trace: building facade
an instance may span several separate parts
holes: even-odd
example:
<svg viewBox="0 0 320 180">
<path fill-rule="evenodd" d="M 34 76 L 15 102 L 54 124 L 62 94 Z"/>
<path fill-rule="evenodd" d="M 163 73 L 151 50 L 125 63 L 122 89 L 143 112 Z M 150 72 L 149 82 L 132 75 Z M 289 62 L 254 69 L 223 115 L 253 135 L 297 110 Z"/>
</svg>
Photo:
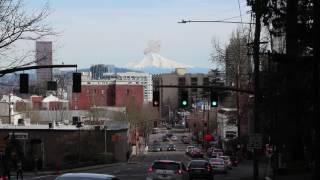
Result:
<svg viewBox="0 0 320 180">
<path fill-rule="evenodd" d="M 97 65 L 93 65 L 90 67 L 90 71 L 92 75 L 92 79 L 103 79 L 103 74 L 106 73 L 115 73 L 115 66 L 113 65 L 95 64 Z"/>
<path fill-rule="evenodd" d="M 52 65 L 52 42 L 48 41 L 37 41 L 36 44 L 36 64 L 39 65 Z M 43 69 L 38 69 L 36 70 L 37 78 L 37 82 L 41 85 L 45 86 L 47 81 L 50 81 L 52 78 L 52 69 L 50 68 L 41 68 Z"/>
<path fill-rule="evenodd" d="M 72 93 L 72 96 L 70 100 L 71 106 L 70 104 L 71 109 L 76 110 L 88 110 L 92 107 L 103 106 L 109 106 L 126 107 L 133 103 L 135 106 L 142 107 L 143 103 L 143 86 L 138 84 L 129 84 L 121 82 L 114 81 L 100 80 L 89 80 L 87 81 L 82 81 L 81 93 Z"/>
<path fill-rule="evenodd" d="M 130 84 L 138 84 L 143 85 L 144 90 L 144 102 L 151 102 L 152 100 L 153 87 L 152 80 L 152 75 L 148 73 L 130 72 L 126 72 L 122 73 L 104 73 L 103 75 L 103 79 L 110 81 L 114 81 L 115 80 L 118 82 Z"/>
<path fill-rule="evenodd" d="M 186 71 L 180 68 L 172 73 L 155 75 L 153 77 L 153 82 L 154 86 L 163 85 L 177 85 L 186 86 L 190 85 L 197 86 L 209 86 L 216 78 L 215 74 L 209 74 L 211 73 L 205 74 L 200 73 L 194 74 L 186 73 Z M 186 89 L 178 88 L 159 88 L 160 96 L 160 105 L 162 109 L 169 109 L 164 106 L 170 106 L 171 109 L 175 109 L 179 108 L 179 98 L 182 91 L 188 91 L 189 102 L 190 108 L 194 104 L 199 100 L 207 99 L 210 94 L 210 89 L 194 88 L 184 88 Z"/>
</svg>

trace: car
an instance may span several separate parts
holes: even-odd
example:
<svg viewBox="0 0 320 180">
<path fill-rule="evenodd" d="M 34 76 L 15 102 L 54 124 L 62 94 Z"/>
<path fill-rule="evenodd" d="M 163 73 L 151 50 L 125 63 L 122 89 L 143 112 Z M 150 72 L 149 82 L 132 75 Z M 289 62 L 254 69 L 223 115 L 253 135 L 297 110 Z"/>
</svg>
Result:
<svg viewBox="0 0 320 180">
<path fill-rule="evenodd" d="M 233 167 L 231 160 L 229 156 L 219 156 L 219 158 L 223 159 L 225 163 L 225 165 L 228 167 L 226 168 L 232 169 L 232 165 Z"/>
<path fill-rule="evenodd" d="M 236 156 L 230 156 L 230 159 L 233 166 L 237 166 L 239 162 L 238 157 Z"/>
<path fill-rule="evenodd" d="M 167 136 L 163 136 L 162 139 L 163 143 L 164 142 L 170 141 L 170 140 Z"/>
<path fill-rule="evenodd" d="M 187 168 L 187 170 L 189 174 L 189 179 L 191 180 L 197 178 L 205 178 L 209 180 L 212 180 L 214 175 L 213 176 L 212 168 L 210 164 L 207 160 L 191 160 L 188 165 Z"/>
<path fill-rule="evenodd" d="M 156 134 L 160 132 L 160 129 L 158 128 L 153 128 L 152 130 L 152 134 Z"/>
<path fill-rule="evenodd" d="M 169 144 L 167 147 L 167 151 L 176 151 L 176 146 L 173 144 Z"/>
<path fill-rule="evenodd" d="M 186 135 L 182 136 L 181 141 L 183 142 L 181 143 L 188 144 L 190 143 L 189 137 L 188 139 L 188 136 L 184 136 Z"/>
<path fill-rule="evenodd" d="M 151 152 L 158 152 L 162 151 L 162 149 L 161 145 L 152 145 L 149 150 Z"/>
<path fill-rule="evenodd" d="M 192 149 L 190 153 L 190 156 L 193 158 L 203 158 L 204 156 L 204 155 L 201 150 L 201 149 L 195 147 L 195 148 Z"/>
<path fill-rule="evenodd" d="M 171 140 L 173 141 L 177 141 L 178 140 L 177 136 L 173 136 L 175 135 L 171 136 Z"/>
<path fill-rule="evenodd" d="M 214 148 L 212 152 L 212 153 L 211 157 L 216 157 L 223 156 L 223 154 L 224 154 L 222 149 L 220 149 Z"/>
<path fill-rule="evenodd" d="M 167 133 L 166 136 L 170 138 L 174 135 L 171 133 Z"/>
<path fill-rule="evenodd" d="M 115 176 L 106 174 L 87 173 L 86 173 L 65 173 L 55 178 L 55 180 L 118 180 L 120 179 Z"/>
<path fill-rule="evenodd" d="M 148 173 L 146 179 L 147 180 L 157 180 L 161 179 L 180 180 L 189 180 L 188 173 L 185 166 L 182 162 L 178 161 L 166 160 L 157 160 L 152 163 L 151 167 L 148 168 Z"/>
<path fill-rule="evenodd" d="M 186 150 L 185 151 L 186 154 L 189 155 L 190 155 L 191 152 L 194 147 L 195 149 L 195 146 L 187 146 Z"/>
<path fill-rule="evenodd" d="M 221 172 L 223 173 L 227 173 L 227 167 L 223 159 L 221 158 L 211 158 L 210 157 L 209 162 L 213 170 L 213 172 L 217 173 Z"/>
</svg>

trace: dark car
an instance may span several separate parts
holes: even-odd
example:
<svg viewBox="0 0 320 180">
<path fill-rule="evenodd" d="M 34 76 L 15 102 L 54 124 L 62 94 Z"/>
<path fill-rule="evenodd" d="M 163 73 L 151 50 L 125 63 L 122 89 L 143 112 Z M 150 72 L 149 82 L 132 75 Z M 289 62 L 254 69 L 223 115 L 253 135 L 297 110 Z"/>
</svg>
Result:
<svg viewBox="0 0 320 180">
<path fill-rule="evenodd" d="M 118 180 L 120 179 L 112 175 L 103 174 L 89 173 L 65 173 L 67 174 L 63 174 L 57 177 L 55 180 Z"/>
<path fill-rule="evenodd" d="M 212 168 L 210 164 L 207 160 L 191 160 L 189 164 L 188 165 L 187 170 L 189 174 L 189 178 L 190 180 L 198 178 L 204 178 L 208 180 L 213 180 L 214 178 Z"/>
<path fill-rule="evenodd" d="M 176 146 L 173 144 L 169 144 L 167 147 L 167 151 L 176 151 Z"/>
<path fill-rule="evenodd" d="M 165 135 L 169 138 L 170 138 L 174 135 L 172 133 L 168 133 Z"/>
<path fill-rule="evenodd" d="M 166 136 L 163 136 L 162 139 L 163 142 L 167 142 L 171 140 Z"/>
<path fill-rule="evenodd" d="M 230 156 L 230 161 L 231 159 L 232 166 L 237 166 L 239 162 L 239 160 L 237 156 Z"/>
</svg>

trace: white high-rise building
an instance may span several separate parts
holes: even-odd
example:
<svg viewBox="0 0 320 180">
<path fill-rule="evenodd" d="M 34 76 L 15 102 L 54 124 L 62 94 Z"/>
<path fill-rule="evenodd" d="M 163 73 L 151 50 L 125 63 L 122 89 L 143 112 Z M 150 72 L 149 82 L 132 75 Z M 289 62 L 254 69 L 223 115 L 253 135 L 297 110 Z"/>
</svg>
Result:
<svg viewBox="0 0 320 180">
<path fill-rule="evenodd" d="M 153 86 L 152 79 L 152 75 L 148 73 L 130 72 L 125 72 L 123 73 L 104 73 L 103 75 L 103 79 L 110 80 L 115 80 L 118 82 L 127 82 L 128 84 L 132 83 L 136 84 L 140 84 L 143 85 L 144 89 L 144 101 L 147 102 L 151 102 L 152 100 Z"/>
</svg>

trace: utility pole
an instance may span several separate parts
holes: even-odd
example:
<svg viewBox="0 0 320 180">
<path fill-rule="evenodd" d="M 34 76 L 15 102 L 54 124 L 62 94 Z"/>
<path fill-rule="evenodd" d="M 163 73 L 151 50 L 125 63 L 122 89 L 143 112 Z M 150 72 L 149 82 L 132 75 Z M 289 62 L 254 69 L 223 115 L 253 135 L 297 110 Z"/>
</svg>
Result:
<svg viewBox="0 0 320 180">
<path fill-rule="evenodd" d="M 320 25 L 320 13 L 319 15 L 320 8 L 320 4 L 319 0 L 315 0 L 313 1 L 314 7 L 313 14 L 314 18 L 313 37 L 313 45 L 314 49 L 313 62 L 313 73 L 314 95 L 313 102 L 314 106 L 313 111 L 314 111 L 313 116 L 313 123 L 315 128 L 315 136 L 314 140 L 315 146 L 314 152 L 313 152 L 315 156 L 315 166 L 313 175 L 313 179 L 316 180 L 320 179 L 320 153 L 319 155 L 320 147 L 320 142 L 319 144 L 320 136 L 320 124 L 319 119 L 320 115 L 319 92 L 319 69 L 320 47 L 319 37 Z"/>
<path fill-rule="evenodd" d="M 262 17 L 260 0 L 256 0 L 255 3 L 255 16 L 256 14 L 255 23 L 255 30 L 253 46 L 253 50 L 254 68 L 254 133 L 259 133 L 260 131 L 259 114 L 258 109 L 260 98 L 260 91 L 259 87 L 260 83 L 259 70 L 259 59 L 260 43 L 261 23 L 261 15 Z M 258 180 L 259 179 L 259 175 L 258 154 L 258 150 L 254 148 L 253 161 L 253 176 L 254 180 Z"/>
</svg>

